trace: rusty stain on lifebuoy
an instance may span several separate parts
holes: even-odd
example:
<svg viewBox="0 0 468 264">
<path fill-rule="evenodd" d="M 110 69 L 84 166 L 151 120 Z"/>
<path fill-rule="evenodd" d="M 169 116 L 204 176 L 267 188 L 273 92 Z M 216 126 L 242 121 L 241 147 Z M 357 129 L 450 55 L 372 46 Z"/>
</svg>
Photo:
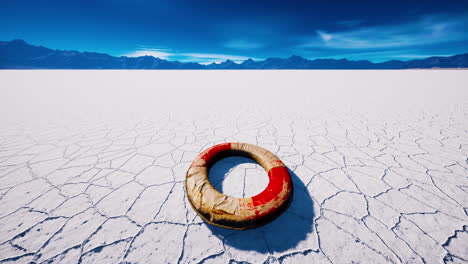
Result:
<svg viewBox="0 0 468 264">
<path fill-rule="evenodd" d="M 265 224 L 273 220 L 284 212 L 288 207 L 292 199 L 292 182 L 287 168 L 279 158 L 269 151 L 261 147 L 245 143 L 223 143 L 207 149 L 198 155 L 191 165 L 187 172 L 185 184 L 188 200 L 195 211 L 207 222 L 214 225 L 232 229 L 241 230 L 255 228 Z M 242 156 L 253 159 L 263 167 L 268 174 L 269 178 L 269 183 L 265 190 L 256 196 L 245 198 L 237 198 L 224 195 L 215 189 L 209 181 L 208 172 L 212 165 L 219 160 L 228 156 Z"/>
</svg>

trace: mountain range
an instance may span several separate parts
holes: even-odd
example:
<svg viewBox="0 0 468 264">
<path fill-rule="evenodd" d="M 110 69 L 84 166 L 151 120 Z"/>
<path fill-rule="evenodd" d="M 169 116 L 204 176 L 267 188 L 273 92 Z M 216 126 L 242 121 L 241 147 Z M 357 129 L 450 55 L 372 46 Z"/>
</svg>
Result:
<svg viewBox="0 0 468 264">
<path fill-rule="evenodd" d="M 378 63 L 374 63 L 368 60 L 324 59 L 317 59 L 311 60 L 303 58 L 299 56 L 292 56 L 286 59 L 278 58 L 270 58 L 260 61 L 255 61 L 251 59 L 246 60 L 241 63 L 236 63 L 230 60 L 218 64 L 214 63 L 208 65 L 204 65 L 192 62 L 188 63 L 184 63 L 177 61 L 170 61 L 150 56 L 132 57 L 121 56 L 117 57 L 101 53 L 72 51 L 66 50 L 55 50 L 40 46 L 36 46 L 29 44 L 23 40 L 14 40 L 10 41 L 0 41 L 0 69 L 216 69 L 220 70 L 229 69 L 395 69 L 436 68 L 468 68 L 468 53 L 458 55 L 443 57 L 430 57 L 422 59 L 404 61 L 394 60 Z"/>
</svg>

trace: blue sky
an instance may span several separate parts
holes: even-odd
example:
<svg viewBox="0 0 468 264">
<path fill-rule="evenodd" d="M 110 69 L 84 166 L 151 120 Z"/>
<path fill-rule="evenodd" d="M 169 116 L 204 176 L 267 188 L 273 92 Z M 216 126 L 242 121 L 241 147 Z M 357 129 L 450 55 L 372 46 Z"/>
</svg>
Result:
<svg viewBox="0 0 468 264">
<path fill-rule="evenodd" d="M 170 60 L 193 61 L 202 63 L 219 62 L 229 59 L 237 62 L 250 58 L 258 60 L 270 57 L 288 57 L 295 54 L 309 59 L 330 58 L 366 59 L 376 62 L 394 59 L 406 60 L 439 55 L 450 55 L 468 52 L 468 1 L 398 1 L 362 1 L 236 0 L 211 1 L 207 0 L 60 0 L 1 0 L 0 5 L 0 40 L 22 39 L 33 44 L 58 49 L 101 52 L 117 56 L 137 56 L 150 55 Z"/>
</svg>

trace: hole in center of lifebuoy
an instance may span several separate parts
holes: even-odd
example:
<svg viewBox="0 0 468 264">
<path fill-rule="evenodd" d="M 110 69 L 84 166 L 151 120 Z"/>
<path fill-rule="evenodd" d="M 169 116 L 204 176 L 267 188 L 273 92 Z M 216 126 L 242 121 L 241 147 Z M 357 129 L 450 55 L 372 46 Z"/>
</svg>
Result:
<svg viewBox="0 0 468 264">
<path fill-rule="evenodd" d="M 212 185 L 220 192 L 228 196 L 239 198 L 244 198 L 254 196 L 262 192 L 267 187 L 269 180 L 267 173 L 260 165 L 253 160 L 248 158 L 235 156 L 233 157 L 228 157 L 220 160 L 211 167 L 209 173 L 209 179 Z"/>
</svg>

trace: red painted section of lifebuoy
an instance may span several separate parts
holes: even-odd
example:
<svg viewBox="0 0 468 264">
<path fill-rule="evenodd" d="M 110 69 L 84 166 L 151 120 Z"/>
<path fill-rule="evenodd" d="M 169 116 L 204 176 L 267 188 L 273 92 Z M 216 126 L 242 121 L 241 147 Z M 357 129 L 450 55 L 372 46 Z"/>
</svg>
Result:
<svg viewBox="0 0 468 264">
<path fill-rule="evenodd" d="M 291 184 L 289 175 L 288 170 L 284 167 L 276 167 L 269 170 L 268 173 L 269 179 L 269 183 L 265 190 L 261 192 L 261 193 L 257 195 L 252 197 L 252 199 L 254 206 L 260 206 L 266 204 L 275 199 L 279 199 L 279 195 L 283 189 L 285 184 Z"/>
<path fill-rule="evenodd" d="M 206 150 L 204 154 L 200 157 L 200 156 L 195 159 L 192 163 L 190 167 L 199 166 L 204 166 L 212 160 L 213 160 L 215 156 L 224 151 L 230 150 L 231 148 L 231 143 L 222 143 L 224 144 L 219 144 L 212 147 Z M 206 162 L 204 163 L 206 164 L 200 164 L 196 161 L 200 159 Z"/>
<path fill-rule="evenodd" d="M 207 163 L 212 160 L 215 156 L 224 151 L 230 150 L 231 148 L 231 143 L 222 143 L 224 144 L 219 144 L 208 149 L 207 152 L 200 158 L 202 159 Z"/>
</svg>

